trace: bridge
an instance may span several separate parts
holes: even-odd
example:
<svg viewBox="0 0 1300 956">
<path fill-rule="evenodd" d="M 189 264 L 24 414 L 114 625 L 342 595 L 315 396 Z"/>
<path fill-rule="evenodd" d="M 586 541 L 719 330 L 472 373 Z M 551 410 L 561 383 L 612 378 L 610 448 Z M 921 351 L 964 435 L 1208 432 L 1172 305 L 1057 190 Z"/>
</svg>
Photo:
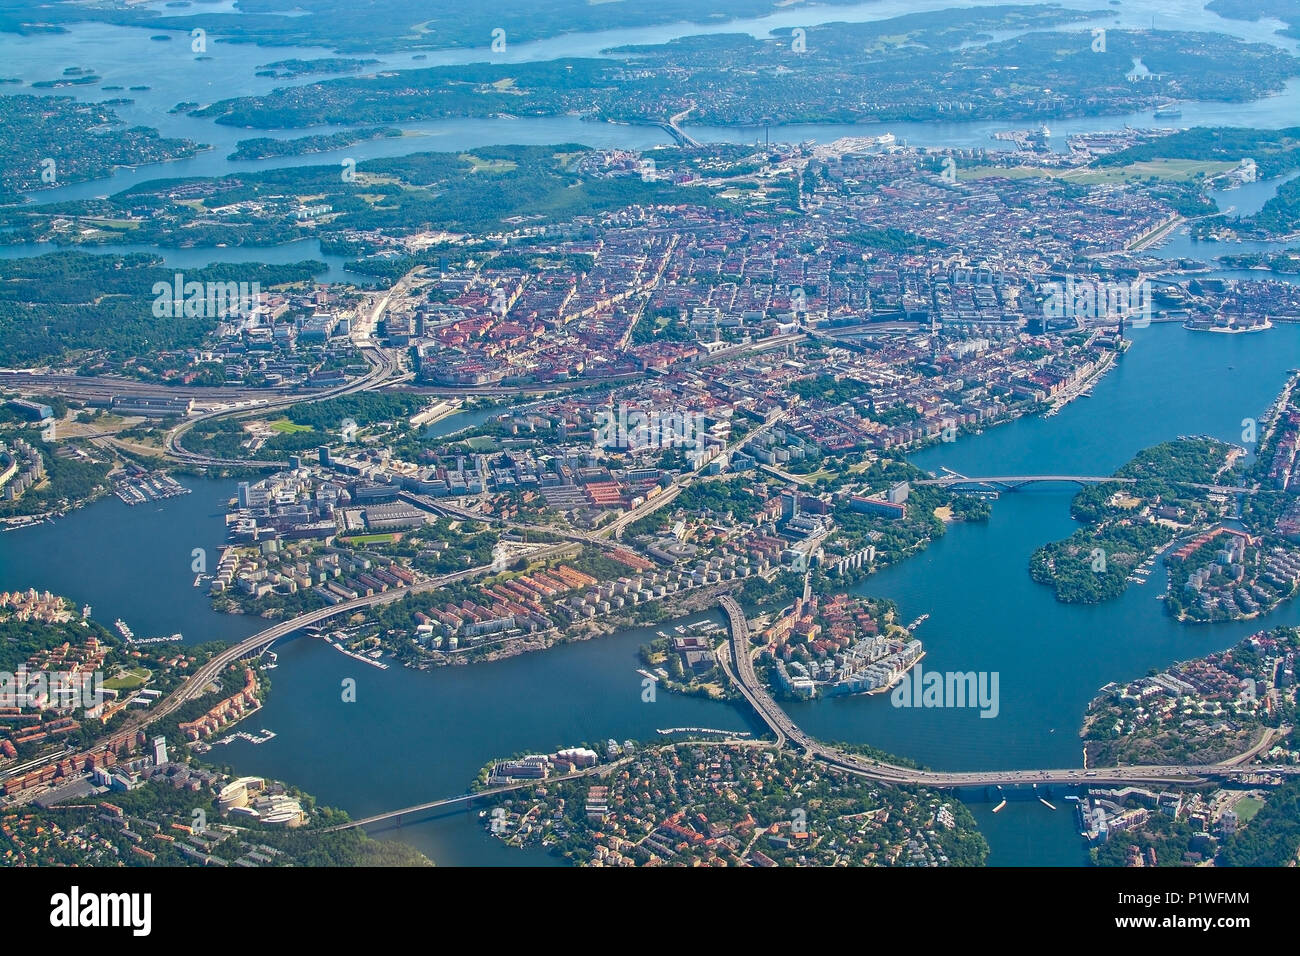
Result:
<svg viewBox="0 0 1300 956">
<path fill-rule="evenodd" d="M 412 822 L 407 818 L 431 815 L 438 811 L 468 805 L 481 800 L 488 800 L 504 794 L 535 787 L 548 781 L 540 779 L 529 779 L 478 791 L 440 799 L 343 823 L 328 828 L 323 832 L 334 832 L 392 822 L 395 826 L 400 826 L 405 822 Z M 569 781 L 593 775 L 605 775 L 628 761 L 630 757 L 625 757 L 611 763 L 597 765 L 554 779 Z"/>
<path fill-rule="evenodd" d="M 423 581 L 409 587 L 399 588 L 364 596 L 305 613 L 271 626 L 227 648 L 213 657 L 191 675 L 174 691 L 145 712 L 136 714 L 115 731 L 113 736 L 135 733 L 173 713 L 187 702 L 202 696 L 208 687 L 226 667 L 235 661 L 254 655 L 282 639 L 304 628 L 339 615 L 369 607 L 395 602 L 409 595 L 443 588 L 449 584 L 494 571 L 494 565 L 482 565 Z M 529 555 L 530 559 L 554 557 L 572 545 L 566 542 L 541 549 Z M 0 774 L 0 781 L 18 775 L 13 767 Z M 43 763 L 59 758 L 44 758 Z M 94 747 L 104 744 L 100 739 Z M 93 746 L 87 753 L 95 752 Z"/>
<path fill-rule="evenodd" d="M 743 610 L 734 599 L 726 595 L 720 600 L 730 623 L 730 653 L 735 669 L 723 668 L 735 680 L 740 691 L 777 738 L 777 747 L 789 742 L 809 757 L 880 782 L 945 788 L 1002 785 L 1047 784 L 1099 785 L 1141 782 L 1163 784 L 1199 782 L 1209 778 L 1231 778 L 1263 772 L 1263 768 L 1245 765 L 1276 740 L 1276 732 L 1266 732 L 1253 749 L 1218 764 L 1186 766 L 1177 765 L 1039 770 L 1004 770 L 961 772 L 922 771 L 867 758 L 831 747 L 805 734 L 771 696 L 754 674 L 749 626 Z M 1267 772 L 1291 776 L 1300 775 L 1300 766 L 1275 768 Z"/>
<path fill-rule="evenodd" d="M 438 811 L 471 804 L 476 801 L 490 799 L 503 794 L 535 786 L 544 781 L 536 780 L 527 781 L 441 799 L 388 812 L 374 815 L 326 828 L 323 832 L 336 832 L 390 822 L 399 827 L 405 822 L 410 822 L 408 818 L 415 816 L 433 815 Z"/>
<path fill-rule="evenodd" d="M 701 144 L 682 129 L 681 124 L 685 119 L 695 108 L 694 103 L 690 107 L 674 115 L 665 123 L 657 124 L 672 135 L 679 146 L 695 148 L 699 148 Z"/>
<path fill-rule="evenodd" d="M 1083 486 L 1107 483 L 1134 484 L 1139 480 L 1133 477 L 1057 474 L 967 476 L 943 467 L 944 474 L 938 477 L 917 480 L 910 482 L 914 486 L 930 486 L 948 488 L 964 485 L 977 485 L 1009 491 L 1017 491 L 1029 484 L 1042 483 L 1071 483 Z M 1191 482 L 1174 479 L 1160 479 L 1172 484 L 1222 494 L 1257 494 L 1260 488 Z"/>
<path fill-rule="evenodd" d="M 1134 483 L 1136 479 L 1123 477 L 1059 474 L 1029 475 L 967 476 L 954 472 L 949 472 L 941 477 L 917 480 L 910 483 L 915 486 L 934 486 L 947 488 L 960 485 L 981 485 L 999 488 L 1008 491 L 1014 491 L 1033 483 L 1071 483 L 1083 486 L 1109 482 Z"/>
<path fill-rule="evenodd" d="M 783 748 L 788 745 L 803 751 L 805 756 L 882 783 L 947 789 L 1011 785 L 1089 785 L 1150 783 L 1166 785 L 1199 783 L 1209 779 L 1230 779 L 1262 773 L 1293 777 L 1300 776 L 1300 766 L 1250 767 L 1248 763 L 1290 729 L 1267 730 L 1254 748 L 1217 764 L 1140 766 L 1089 769 L 1011 770 L 956 772 L 918 770 L 860 756 L 824 744 L 804 733 L 789 717 L 757 678 L 753 666 L 753 650 L 747 618 L 739 604 L 728 595 L 720 601 L 729 621 L 729 644 L 719 649 L 718 664 L 775 736 L 775 743 L 749 739 L 723 740 L 736 745 Z M 334 832 L 389 823 L 399 826 L 406 822 L 533 787 L 544 781 L 531 779 L 430 801 L 328 827 L 322 832 Z M 223 654 L 229 662 L 241 648 L 245 653 L 276 639 L 278 632 L 296 622 L 287 622 L 255 635 Z M 604 776 L 633 757 L 626 756 L 610 764 L 601 764 L 557 779 L 572 780 L 594 775 Z M 164 714 L 157 711 L 146 719 L 156 719 Z M 338 612 L 342 605 L 326 610 Z M 349 602 L 349 610 L 360 602 Z M 208 680 L 218 671 L 213 668 Z"/>
</svg>

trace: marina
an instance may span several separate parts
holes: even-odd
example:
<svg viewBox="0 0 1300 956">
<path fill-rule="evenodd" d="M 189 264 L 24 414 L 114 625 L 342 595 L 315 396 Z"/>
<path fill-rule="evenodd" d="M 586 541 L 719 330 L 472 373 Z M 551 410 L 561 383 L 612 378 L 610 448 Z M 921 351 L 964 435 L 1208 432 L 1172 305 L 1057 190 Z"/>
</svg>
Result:
<svg viewBox="0 0 1300 956">
<path fill-rule="evenodd" d="M 127 642 L 134 646 L 151 645 L 165 643 L 176 643 L 183 642 L 184 638 L 182 634 L 178 632 L 168 636 L 160 636 L 151 638 L 137 639 L 133 637 L 128 637 Z"/>
<path fill-rule="evenodd" d="M 323 641 L 328 645 L 334 648 L 344 655 L 362 663 L 384 670 L 389 669 L 389 665 L 376 658 L 383 652 L 377 650 L 370 652 L 370 656 L 347 649 L 331 637 L 327 636 Z"/>
<path fill-rule="evenodd" d="M 657 729 L 656 733 L 663 736 L 682 733 L 709 734 L 738 738 L 748 738 L 752 736 L 749 731 L 737 731 L 700 727 L 682 727 L 678 728 Z"/>
<path fill-rule="evenodd" d="M 189 494 L 191 490 L 185 487 L 169 475 L 144 473 L 140 475 L 133 475 L 119 482 L 114 489 L 115 495 L 128 506 L 133 506 Z"/>
<path fill-rule="evenodd" d="M 237 731 L 212 742 L 212 746 L 229 744 L 236 740 L 242 740 L 254 745 L 259 745 L 267 742 L 277 737 L 276 733 L 262 728 L 257 735 L 244 731 Z"/>
</svg>

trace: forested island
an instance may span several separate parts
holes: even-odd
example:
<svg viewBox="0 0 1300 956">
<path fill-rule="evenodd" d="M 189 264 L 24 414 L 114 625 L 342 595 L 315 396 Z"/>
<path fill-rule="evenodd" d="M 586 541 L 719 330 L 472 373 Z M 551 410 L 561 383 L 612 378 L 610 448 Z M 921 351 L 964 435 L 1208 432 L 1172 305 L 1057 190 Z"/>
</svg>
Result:
<svg viewBox="0 0 1300 956">
<path fill-rule="evenodd" d="M 1085 525 L 1067 539 L 1042 546 L 1031 556 L 1029 568 L 1033 580 L 1052 587 L 1058 600 L 1068 603 L 1096 603 L 1117 597 L 1127 589 L 1134 571 L 1177 535 L 1205 525 L 1223 514 L 1223 502 L 1212 503 L 1205 492 L 1190 485 L 1211 483 L 1236 459 L 1231 447 L 1214 439 L 1188 438 L 1147 448 L 1115 473 L 1117 480 L 1086 486 L 1073 497 L 1070 514 Z"/>
<path fill-rule="evenodd" d="M 999 31 L 1064 25 L 1091 18 L 1089 13 L 1051 8 L 998 7 L 910 14 L 881 21 L 813 26 L 797 36 L 784 29 L 763 40 L 745 35 L 688 36 L 663 45 L 615 48 L 615 59 L 570 58 L 515 64 L 478 63 L 338 79 L 215 103 L 195 112 L 224 124 L 267 129 L 345 123 L 357 115 L 388 123 L 459 116 L 555 116 L 575 113 L 603 119 L 661 122 L 689 107 L 691 122 L 718 125 L 754 125 L 766 120 L 789 123 L 1037 117 L 1124 113 L 1150 107 L 1171 96 L 1242 103 L 1281 89 L 1286 80 L 1300 73 L 1300 61 L 1279 50 L 1226 37 L 1182 32 L 1108 30 L 1106 50 L 1094 52 L 1088 32 L 1029 32 L 1002 40 L 971 45 L 972 36 Z M 754 79 L 726 97 L 686 96 L 681 90 L 731 89 L 728 78 L 740 74 Z M 1126 80 L 1138 60 L 1147 68 L 1152 80 L 1138 84 Z M 935 97 L 930 77 L 945 76 L 945 97 Z M 865 53 L 871 70 L 861 69 Z"/>
<path fill-rule="evenodd" d="M 261 160 L 325 152 L 374 139 L 398 137 L 402 135 L 401 130 L 390 127 L 370 127 L 329 134 L 315 135 L 286 140 L 267 137 L 239 141 L 236 150 L 226 158 L 236 161 Z"/>
</svg>

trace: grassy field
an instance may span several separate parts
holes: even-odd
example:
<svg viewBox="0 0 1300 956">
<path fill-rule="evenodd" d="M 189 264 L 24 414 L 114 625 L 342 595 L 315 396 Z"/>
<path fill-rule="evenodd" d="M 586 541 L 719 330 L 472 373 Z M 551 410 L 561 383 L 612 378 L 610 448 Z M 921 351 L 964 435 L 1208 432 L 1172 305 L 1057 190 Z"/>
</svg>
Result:
<svg viewBox="0 0 1300 956">
<path fill-rule="evenodd" d="M 118 676 L 105 680 L 103 685 L 106 689 L 122 691 L 129 691 L 137 689 L 145 685 L 152 675 L 149 669 L 142 667 L 138 667 L 127 670 Z"/>
<path fill-rule="evenodd" d="M 513 171 L 519 167 L 515 161 L 498 159 L 487 160 L 469 153 L 461 153 L 458 158 L 470 164 L 472 173 L 501 173 Z"/>
<path fill-rule="evenodd" d="M 340 542 L 344 542 L 350 545 L 363 545 L 383 543 L 391 543 L 399 537 L 396 533 L 378 533 L 374 534 L 356 536 L 338 539 Z"/>
<path fill-rule="evenodd" d="M 1244 797 L 1236 803 L 1234 808 L 1240 823 L 1248 823 L 1259 811 L 1264 806 L 1263 802 L 1252 797 Z"/>
<path fill-rule="evenodd" d="M 285 418 L 270 423 L 271 429 L 277 432 L 285 434 L 292 434 L 306 432 L 310 432 L 314 430 L 312 426 L 296 424 Z"/>
<path fill-rule="evenodd" d="M 1111 168 L 1081 168 L 1061 170 L 1030 166 L 1002 167 L 982 166 L 958 167 L 958 177 L 962 179 L 978 179 L 992 177 L 1001 177 L 1010 179 L 1031 178 L 1053 178 L 1084 185 L 1137 181 L 1152 178 L 1170 181 L 1190 181 L 1202 173 L 1207 177 L 1218 175 L 1236 167 L 1237 163 L 1194 160 L 1158 159 Z"/>
</svg>

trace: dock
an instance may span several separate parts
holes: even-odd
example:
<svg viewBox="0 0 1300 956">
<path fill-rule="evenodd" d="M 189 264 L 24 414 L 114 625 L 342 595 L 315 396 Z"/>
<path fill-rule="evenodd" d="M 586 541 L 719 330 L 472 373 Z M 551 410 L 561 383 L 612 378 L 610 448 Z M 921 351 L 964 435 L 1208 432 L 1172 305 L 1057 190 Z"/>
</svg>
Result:
<svg viewBox="0 0 1300 956">
<path fill-rule="evenodd" d="M 327 636 L 324 640 L 326 644 L 333 647 L 341 653 L 353 659 L 377 668 L 383 670 L 388 670 L 389 664 L 382 662 L 350 650 L 344 647 Z"/>
<path fill-rule="evenodd" d="M 145 474 L 128 478 L 120 482 L 114 490 L 114 494 L 122 501 L 129 506 L 170 498 L 191 493 L 191 489 L 184 487 L 168 475 L 156 474 Z"/>
<path fill-rule="evenodd" d="M 254 745 L 259 745 L 273 739 L 277 736 L 274 732 L 267 730 L 263 728 L 257 736 L 245 731 L 237 731 L 212 742 L 212 746 L 221 745 L 225 745 L 230 743 L 237 739 L 244 740 Z"/>
<path fill-rule="evenodd" d="M 127 637 L 126 642 L 133 646 L 150 645 L 154 644 L 180 642 L 183 641 L 183 636 L 180 632 L 167 636 L 163 636 L 139 639 L 133 637 Z"/>
<path fill-rule="evenodd" d="M 1050 809 L 1054 811 L 1057 809 L 1052 803 L 1048 802 L 1045 798 L 1039 797 L 1040 802 L 1044 805 Z"/>
<path fill-rule="evenodd" d="M 683 727 L 679 728 L 657 729 L 656 733 L 664 736 L 681 733 L 696 733 L 711 734 L 743 738 L 751 737 L 751 733 L 746 731 L 734 731 L 718 729 L 698 727 Z"/>
</svg>

